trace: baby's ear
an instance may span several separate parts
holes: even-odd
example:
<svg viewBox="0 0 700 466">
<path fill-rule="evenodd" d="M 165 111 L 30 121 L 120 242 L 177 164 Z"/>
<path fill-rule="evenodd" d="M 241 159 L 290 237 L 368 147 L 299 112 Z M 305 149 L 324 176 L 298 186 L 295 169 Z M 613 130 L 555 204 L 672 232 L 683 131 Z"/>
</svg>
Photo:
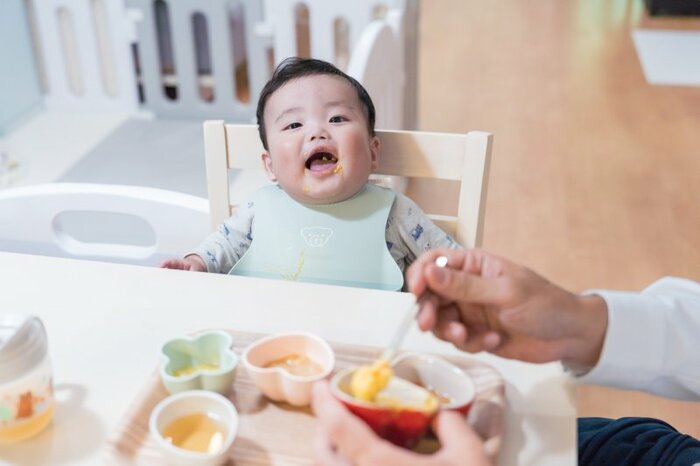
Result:
<svg viewBox="0 0 700 466">
<path fill-rule="evenodd" d="M 380 140 L 377 136 L 373 136 L 370 142 L 371 161 L 371 165 L 372 171 L 378 167 L 380 151 L 381 147 Z"/>
<path fill-rule="evenodd" d="M 264 168 L 268 176 L 271 181 L 277 181 L 276 175 L 274 174 L 273 167 L 273 162 L 271 157 L 268 151 L 264 151 L 261 156 Z"/>
</svg>

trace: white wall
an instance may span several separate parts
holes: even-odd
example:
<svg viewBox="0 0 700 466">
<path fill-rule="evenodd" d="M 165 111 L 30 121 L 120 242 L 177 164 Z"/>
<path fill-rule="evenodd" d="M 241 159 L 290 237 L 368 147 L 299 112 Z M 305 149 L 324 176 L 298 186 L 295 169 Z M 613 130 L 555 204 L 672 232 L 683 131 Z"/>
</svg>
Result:
<svg viewBox="0 0 700 466">
<path fill-rule="evenodd" d="M 22 0 L 0 0 L 0 137 L 8 133 L 9 129 L 41 106 L 41 93 L 39 85 L 25 10 Z"/>
</svg>

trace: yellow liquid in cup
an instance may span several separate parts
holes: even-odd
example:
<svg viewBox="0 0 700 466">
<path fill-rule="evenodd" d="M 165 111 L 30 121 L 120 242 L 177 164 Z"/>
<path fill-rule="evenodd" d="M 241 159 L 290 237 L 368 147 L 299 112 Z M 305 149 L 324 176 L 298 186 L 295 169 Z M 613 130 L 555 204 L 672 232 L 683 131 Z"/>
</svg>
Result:
<svg viewBox="0 0 700 466">
<path fill-rule="evenodd" d="M 8 444 L 13 443 L 32 437 L 40 432 L 49 424 L 53 417 L 54 407 L 55 403 L 52 403 L 44 412 L 30 420 L 25 422 L 21 422 L 15 425 L 4 428 L 0 428 L 0 444 Z"/>
<path fill-rule="evenodd" d="M 221 449 L 226 433 L 225 428 L 219 423 L 205 414 L 201 413 L 197 413 L 177 418 L 163 429 L 163 437 L 177 447 L 196 452 L 215 453 Z"/>
</svg>

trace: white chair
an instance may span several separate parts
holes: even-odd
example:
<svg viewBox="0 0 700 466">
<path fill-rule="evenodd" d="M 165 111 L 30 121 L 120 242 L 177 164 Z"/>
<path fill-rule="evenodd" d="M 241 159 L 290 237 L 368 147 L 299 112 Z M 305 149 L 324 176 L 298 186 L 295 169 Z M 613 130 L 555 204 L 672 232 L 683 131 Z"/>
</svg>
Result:
<svg viewBox="0 0 700 466">
<path fill-rule="evenodd" d="M 158 265 L 163 259 L 181 256 L 194 247 L 210 232 L 207 200 L 186 194 L 147 187 L 97 184 L 55 183 L 0 190 L 0 250 L 4 251 L 151 266 Z"/>
<path fill-rule="evenodd" d="M 401 28 L 403 17 L 395 10 L 391 10 L 388 18 L 384 21 L 372 21 L 364 30 L 352 55 L 348 67 L 347 73 L 359 81 L 372 97 L 376 113 L 376 127 L 383 129 L 399 129 L 404 127 L 403 93 L 405 77 L 403 71 L 404 67 L 403 63 L 402 46 L 399 38 L 403 35 L 396 31 Z"/>
<path fill-rule="evenodd" d="M 377 130 L 381 143 L 381 150 L 377 174 L 402 176 L 410 178 L 429 178 L 459 182 L 459 192 L 454 212 L 436 214 L 428 209 L 442 193 L 432 192 L 422 193 L 423 198 L 412 197 L 441 228 L 452 235 L 463 247 L 481 246 L 488 176 L 493 136 L 489 133 L 474 131 L 464 134 Z M 229 169 L 263 170 L 261 159 L 263 148 L 255 125 L 226 124 L 220 120 L 204 122 L 205 154 L 211 224 L 213 229 L 231 215 L 236 206 L 231 201 L 229 186 Z"/>
</svg>

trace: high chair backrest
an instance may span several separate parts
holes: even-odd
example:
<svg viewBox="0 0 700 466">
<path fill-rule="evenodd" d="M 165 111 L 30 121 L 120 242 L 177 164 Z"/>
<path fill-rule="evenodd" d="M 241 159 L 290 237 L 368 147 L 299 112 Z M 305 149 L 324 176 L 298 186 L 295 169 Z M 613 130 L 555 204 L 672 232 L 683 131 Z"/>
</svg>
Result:
<svg viewBox="0 0 700 466">
<path fill-rule="evenodd" d="M 459 189 L 455 212 L 451 215 L 437 215 L 429 211 L 425 211 L 433 221 L 465 247 L 481 246 L 488 176 L 493 136 L 489 133 L 476 131 L 460 134 L 408 131 L 376 130 L 381 142 L 379 165 L 374 174 L 395 175 L 411 178 L 428 178 L 458 182 Z M 264 150 L 260 141 L 256 125 L 226 124 L 221 120 L 204 122 L 205 155 L 211 223 L 212 229 L 230 216 L 235 209 L 230 200 L 229 170 L 263 170 L 261 155 Z M 423 194 L 429 199 L 412 199 L 420 206 L 435 204 L 435 199 L 441 197 L 443 193 L 434 191 Z"/>
</svg>

